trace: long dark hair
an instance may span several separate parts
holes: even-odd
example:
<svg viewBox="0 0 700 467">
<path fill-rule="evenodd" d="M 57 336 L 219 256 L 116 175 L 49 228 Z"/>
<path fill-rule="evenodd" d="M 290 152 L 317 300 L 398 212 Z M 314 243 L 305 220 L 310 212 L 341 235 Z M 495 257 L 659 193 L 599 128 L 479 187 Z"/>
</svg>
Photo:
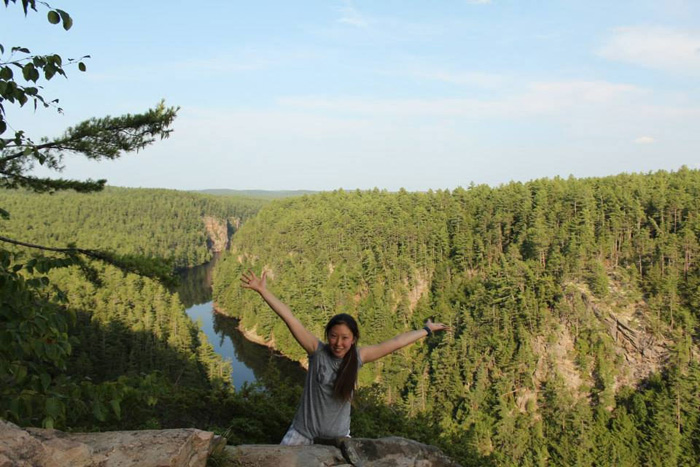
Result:
<svg viewBox="0 0 700 467">
<path fill-rule="evenodd" d="M 357 355 L 356 344 L 360 337 L 359 330 L 356 320 L 349 314 L 342 313 L 332 317 L 326 326 L 325 331 L 327 341 L 328 336 L 332 328 L 337 325 L 342 324 L 346 325 L 353 334 L 354 341 L 351 347 L 344 356 L 338 370 L 334 386 L 334 396 L 339 399 L 349 401 L 352 397 L 354 389 L 356 384 L 358 371 L 358 359 Z"/>
</svg>

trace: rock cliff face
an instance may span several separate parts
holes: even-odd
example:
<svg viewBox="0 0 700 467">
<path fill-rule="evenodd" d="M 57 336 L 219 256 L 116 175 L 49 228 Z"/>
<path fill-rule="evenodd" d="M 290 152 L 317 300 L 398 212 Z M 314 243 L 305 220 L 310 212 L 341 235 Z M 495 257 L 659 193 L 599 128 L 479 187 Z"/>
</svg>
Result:
<svg viewBox="0 0 700 467">
<path fill-rule="evenodd" d="M 228 247 L 229 239 L 229 224 L 227 220 L 215 218 L 210 216 L 204 216 L 203 219 L 207 233 L 209 246 L 213 252 L 219 252 L 223 251 Z"/>
<path fill-rule="evenodd" d="M 598 298 L 583 284 L 569 283 L 566 298 L 570 303 L 579 302 L 582 306 L 578 312 L 579 316 L 590 323 L 595 323 L 595 331 L 601 335 L 607 334 L 616 357 L 612 363 L 615 367 L 614 385 L 615 389 L 624 386 L 634 386 L 654 372 L 660 371 L 668 362 L 672 341 L 664 336 L 664 330 L 652 324 L 650 318 L 651 314 L 643 300 L 628 297 L 624 286 L 612 282 L 608 296 L 604 299 Z M 583 381 L 590 380 L 590 374 L 576 374 L 579 370 L 572 360 L 573 348 L 573 339 L 568 336 L 569 345 L 563 345 L 567 351 L 555 359 L 556 365 L 560 366 L 564 363 L 569 362 L 570 371 L 559 371 L 569 386 L 577 390 Z M 566 337 L 575 326 L 570 323 L 564 323 L 558 335 Z M 562 343 L 567 344 L 567 339 L 558 339 Z"/>
<path fill-rule="evenodd" d="M 133 467 L 157 467 L 168 466 L 205 467 L 212 453 L 216 453 L 216 466 L 258 467 L 263 466 L 286 467 L 340 466 L 393 467 L 411 466 L 420 467 L 460 467 L 456 463 L 443 454 L 437 448 L 401 438 L 329 440 L 328 445 L 296 446 L 262 445 L 224 446 L 226 440 L 209 432 L 193 429 L 125 431 L 94 433 L 65 433 L 60 431 L 32 428 L 22 428 L 0 419 L 0 467 Z"/>
</svg>

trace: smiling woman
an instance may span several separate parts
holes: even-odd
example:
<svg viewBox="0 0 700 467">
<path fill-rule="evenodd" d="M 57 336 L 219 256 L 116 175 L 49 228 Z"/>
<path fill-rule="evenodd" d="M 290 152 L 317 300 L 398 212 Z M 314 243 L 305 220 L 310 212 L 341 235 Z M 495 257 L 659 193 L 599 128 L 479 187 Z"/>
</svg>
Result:
<svg viewBox="0 0 700 467">
<path fill-rule="evenodd" d="M 241 277 L 242 287 L 257 291 L 275 313 L 282 318 L 296 340 L 307 351 L 309 358 L 309 367 L 301 400 L 292 424 L 282 440 L 281 445 L 309 445 L 322 438 L 341 438 L 350 436 L 350 420 L 351 402 L 357 379 L 357 373 L 363 363 L 376 360 L 437 331 L 444 331 L 449 329 L 445 324 L 427 321 L 423 329 L 406 332 L 379 344 L 360 348 L 356 345 L 360 335 L 357 323 L 353 317 L 347 314 L 339 314 L 331 318 L 325 329 L 327 344 L 321 341 L 305 328 L 286 305 L 267 289 L 265 271 L 258 277 L 250 271 Z"/>
</svg>

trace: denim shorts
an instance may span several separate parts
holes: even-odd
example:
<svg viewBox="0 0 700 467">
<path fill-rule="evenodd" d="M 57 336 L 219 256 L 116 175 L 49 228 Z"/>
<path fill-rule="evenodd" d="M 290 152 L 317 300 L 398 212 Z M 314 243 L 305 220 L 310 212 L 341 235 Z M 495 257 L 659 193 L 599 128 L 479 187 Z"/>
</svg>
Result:
<svg viewBox="0 0 700 467">
<path fill-rule="evenodd" d="M 305 437 L 291 426 L 290 427 L 284 436 L 280 444 L 293 446 L 294 445 L 313 445 L 313 440 Z"/>
<path fill-rule="evenodd" d="M 310 439 L 306 437 L 296 430 L 294 429 L 293 425 L 291 425 L 279 445 L 287 445 L 291 446 L 296 445 L 310 445 L 314 444 L 314 440 Z M 344 437 L 349 438 L 351 437 L 348 430 L 348 434 Z"/>
</svg>

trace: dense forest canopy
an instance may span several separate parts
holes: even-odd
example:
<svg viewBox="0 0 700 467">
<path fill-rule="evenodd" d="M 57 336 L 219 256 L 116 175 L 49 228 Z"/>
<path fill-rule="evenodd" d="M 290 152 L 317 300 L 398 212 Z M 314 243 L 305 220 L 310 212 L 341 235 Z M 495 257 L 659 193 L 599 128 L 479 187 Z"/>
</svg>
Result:
<svg viewBox="0 0 700 467">
<path fill-rule="evenodd" d="M 244 269 L 267 270 L 271 288 L 292 307 L 303 323 L 319 336 L 330 315 L 343 311 L 358 317 L 364 343 L 371 344 L 420 325 L 428 316 L 453 325 L 454 334 L 435 337 L 361 370 L 360 384 L 405 415 L 421 418 L 441 432 L 438 443 L 467 463 L 585 465 L 696 465 L 700 460 L 700 370 L 698 363 L 700 297 L 700 171 L 683 168 L 679 171 L 585 179 L 545 179 L 496 187 L 480 186 L 424 193 L 372 191 L 336 192 L 272 202 L 237 233 L 230 252 L 216 265 L 214 290 L 217 307 L 241 319 L 241 324 L 297 360 L 305 357 L 281 321 L 256 298 L 240 290 L 238 278 Z"/>
<path fill-rule="evenodd" d="M 35 135 L 31 124 L 22 129 L 5 111 L 31 103 L 35 109 L 46 108 L 62 112 L 59 101 L 46 92 L 45 85 L 74 66 L 86 72 L 85 57 L 70 59 L 52 51 L 41 55 L 13 42 L 9 44 L 0 42 L 0 188 L 27 192 L 0 192 L 0 417 L 24 425 L 66 429 L 150 428 L 160 426 L 229 426 L 239 421 L 238 436 L 261 437 L 255 424 L 247 428 L 248 417 L 241 417 L 241 402 L 254 411 L 256 406 L 246 401 L 257 399 L 261 408 L 269 398 L 252 389 L 235 395 L 230 387 L 230 367 L 218 357 L 185 313 L 178 297 L 148 276 L 167 282 L 173 273 L 167 261 L 143 256 L 162 255 L 181 268 L 207 261 L 214 247 L 225 247 L 230 232 L 260 207 L 259 201 L 215 200 L 199 195 L 152 190 L 110 190 L 101 194 L 107 180 L 76 180 L 38 176 L 31 171 L 37 165 L 60 172 L 66 155 L 76 155 L 93 160 L 114 160 L 169 136 L 178 110 L 161 103 L 142 113 L 92 118 L 66 129 L 60 137 Z M 47 14 L 48 22 L 69 31 L 74 21 L 68 12 L 34 0 L 2 0 L 6 8 L 22 7 L 25 17 L 39 11 Z M 29 193 L 59 193 L 55 197 L 33 195 Z M 261 418 L 253 412 L 252 421 Z"/>
<path fill-rule="evenodd" d="M 117 251 L 123 254 L 154 256 L 171 259 L 176 268 L 200 265 L 211 259 L 212 252 L 207 243 L 209 236 L 203 218 L 211 217 L 229 225 L 231 235 L 236 227 L 254 214 L 265 203 L 260 200 L 238 197 L 218 197 L 172 190 L 108 188 L 101 192 L 85 194 L 72 192 L 62 192 L 47 196 L 14 190 L 0 190 L 0 206 L 11 213 L 10 218 L 0 223 L 0 232 L 6 236 L 48 246 L 64 246 L 72 242 L 84 248 L 96 248 Z"/>
<path fill-rule="evenodd" d="M 139 255 L 168 257 L 178 268 L 200 264 L 211 258 L 211 219 L 223 220 L 226 232 L 247 220 L 215 274 L 215 296 L 219 308 L 241 319 L 241 324 L 296 360 L 305 358 L 281 321 L 252 294 L 242 293 L 237 279 L 245 269 L 268 270 L 272 289 L 295 310 L 301 321 L 319 336 L 329 317 L 341 311 L 356 315 L 362 327 L 362 342 L 371 344 L 420 326 L 427 317 L 452 324 L 453 334 L 435 336 L 361 370 L 352 433 L 362 436 L 401 434 L 439 445 L 467 465 L 700 465 L 700 328 L 700 171 L 689 170 L 586 179 L 556 179 L 423 193 L 368 191 L 322 193 L 272 202 L 264 207 L 257 201 L 160 190 L 103 189 L 106 181 L 39 178 L 30 173 L 35 164 L 60 171 L 65 154 L 77 154 L 92 160 L 115 159 L 169 136 L 178 109 L 161 104 L 141 114 L 89 119 L 50 139 L 30 134 L 7 121 L 6 108 L 28 104 L 59 110 L 58 101 L 45 93 L 45 85 L 72 64 L 85 72 L 86 64 L 52 52 L 42 55 L 8 43 L 0 44 L 0 188 L 60 193 L 51 196 L 0 190 L 0 417 L 24 425 L 86 430 L 188 426 L 221 430 L 234 442 L 277 442 L 290 420 L 300 393 L 271 368 L 266 391 L 249 388 L 234 394 L 230 384 L 230 370 L 187 317 L 179 297 L 153 280 L 128 273 L 127 260 Z M 68 13 L 38 1 L 51 23 L 69 30 L 73 22 Z M 71 246 L 113 250 L 112 267 Z M 26 15 L 38 10 L 36 0 L 3 0 L 6 8 L 22 7 Z M 18 247 L 18 242 L 41 244 L 44 253 Z M 45 253 L 47 248 L 70 247 L 59 254 Z"/>
<path fill-rule="evenodd" d="M 89 281 L 77 266 L 45 251 L 9 245 L 0 256 L 0 303 L 3 307 L 0 349 L 3 355 L 1 416 L 24 425 L 40 425 L 76 429 L 136 428 L 164 426 L 207 426 L 213 423 L 213 412 L 203 409 L 182 410 L 182 406 L 202 404 L 209 398 L 224 399 L 233 396 L 230 365 L 215 353 L 195 324 L 188 318 L 178 295 L 158 282 L 96 262 L 89 266 L 97 272 L 97 283 Z M 108 188 L 103 192 L 87 194 L 64 192 L 48 195 L 15 190 L 0 190 L 0 204 L 10 212 L 10 218 L 0 220 L 0 235 L 46 246 L 65 245 L 75 242 L 87 247 L 109 249 L 117 253 L 169 257 L 175 265 L 186 266 L 207 261 L 213 253 L 204 220 L 214 220 L 230 229 L 230 235 L 264 203 L 255 199 L 223 198 L 166 190 Z M 230 418 L 218 421 L 220 426 L 230 422 Z"/>
<path fill-rule="evenodd" d="M 241 319 L 241 325 L 297 360 L 305 357 L 281 321 L 253 295 L 239 289 L 239 275 L 244 269 L 268 270 L 271 287 L 318 337 L 330 315 L 347 311 L 360 319 L 363 344 L 371 344 L 421 325 L 428 316 L 451 324 L 455 332 L 430 338 L 362 369 L 351 428 L 355 436 L 401 435 L 438 445 L 466 465 L 632 465 L 647 464 L 696 465 L 700 457 L 700 371 L 698 361 L 700 170 L 674 171 L 590 179 L 557 179 L 433 192 L 339 191 L 264 202 L 161 190 L 109 189 L 104 193 L 39 195 L 16 191 L 0 191 L 0 200 L 13 216 L 0 222 L 0 233 L 60 245 L 73 235 L 90 245 L 153 254 L 174 253 L 174 262 L 184 265 L 210 256 L 203 217 L 245 220 L 215 270 L 215 297 L 218 308 Z M 232 442 L 279 442 L 294 412 L 301 389 L 269 365 L 265 389 L 248 388 L 233 392 L 229 369 L 186 315 L 179 297 L 155 281 L 98 264 L 100 286 L 87 281 L 74 267 L 53 269 L 42 266 L 50 257 L 32 263 L 32 252 L 21 250 L 23 269 L 13 269 L 18 251 L 3 254 L 0 282 L 3 303 L 26 303 L 23 328 L 2 329 L 6 336 L 21 335 L 47 318 L 54 326 L 26 349 L 3 340 L 2 355 L 14 355 L 3 377 L 2 417 L 24 424 L 88 430 L 193 426 L 225 432 Z"/>
</svg>

